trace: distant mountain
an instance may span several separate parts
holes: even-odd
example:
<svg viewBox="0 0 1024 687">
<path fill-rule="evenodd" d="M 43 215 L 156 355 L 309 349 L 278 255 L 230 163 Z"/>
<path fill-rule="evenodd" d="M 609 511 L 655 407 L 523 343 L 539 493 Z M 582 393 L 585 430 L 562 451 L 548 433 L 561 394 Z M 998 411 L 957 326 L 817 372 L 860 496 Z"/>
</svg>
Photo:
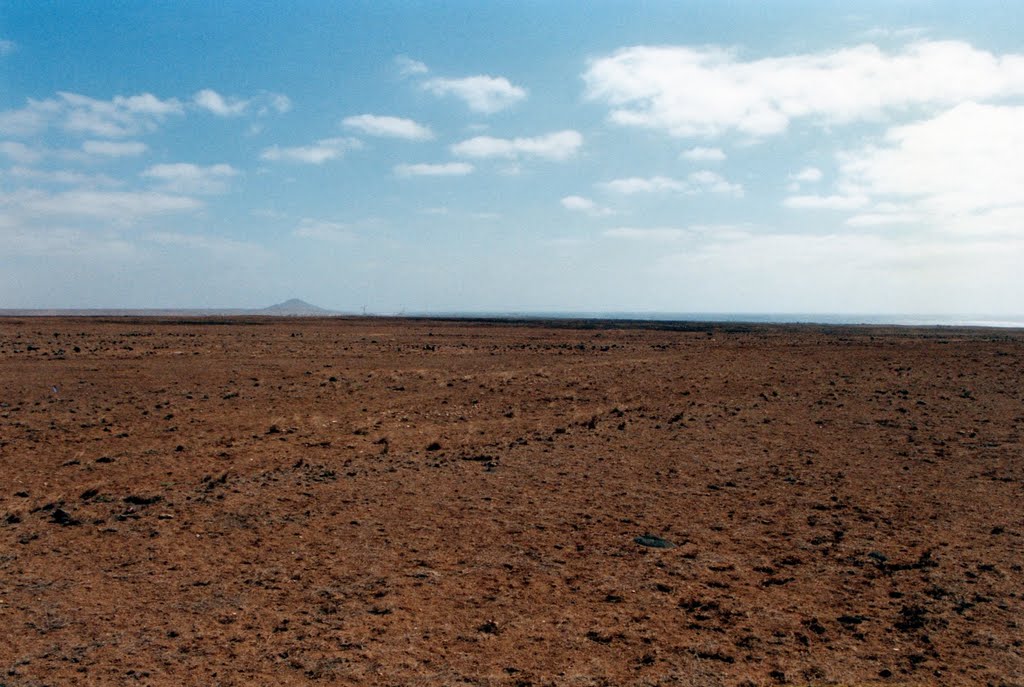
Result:
<svg viewBox="0 0 1024 687">
<path fill-rule="evenodd" d="M 275 304 L 265 308 L 252 311 L 253 314 L 279 316 L 319 316 L 333 314 L 332 311 L 324 309 L 306 302 L 302 300 L 293 298 L 281 303 Z"/>
<path fill-rule="evenodd" d="M 261 309 L 215 308 L 117 309 L 113 308 L 78 309 L 0 309 L 0 317 L 25 316 L 116 317 L 211 317 L 276 316 L 301 316 L 312 317 L 335 316 L 340 313 L 315 306 L 299 299 L 292 299 Z"/>
</svg>

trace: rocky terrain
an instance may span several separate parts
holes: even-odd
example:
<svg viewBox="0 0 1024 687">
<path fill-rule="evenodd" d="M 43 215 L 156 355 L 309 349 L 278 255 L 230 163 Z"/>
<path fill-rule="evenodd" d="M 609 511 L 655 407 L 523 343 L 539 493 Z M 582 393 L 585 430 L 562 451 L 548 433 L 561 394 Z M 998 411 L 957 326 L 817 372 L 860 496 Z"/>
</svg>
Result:
<svg viewBox="0 0 1024 687">
<path fill-rule="evenodd" d="M 1024 331 L 671 325 L 648 328 L 617 323 L 523 323 L 350 319 L 158 319 L 0 318 L 0 685 L 39 685 L 1024 685 Z"/>
</svg>

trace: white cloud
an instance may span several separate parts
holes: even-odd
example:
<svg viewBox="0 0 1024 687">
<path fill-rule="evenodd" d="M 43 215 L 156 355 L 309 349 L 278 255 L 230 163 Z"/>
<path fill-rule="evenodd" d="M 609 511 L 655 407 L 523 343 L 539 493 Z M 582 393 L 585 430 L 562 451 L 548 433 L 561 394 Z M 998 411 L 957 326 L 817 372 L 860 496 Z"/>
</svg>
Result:
<svg viewBox="0 0 1024 687">
<path fill-rule="evenodd" d="M 58 92 L 57 97 L 44 100 L 28 99 L 28 104 L 22 109 L 0 112 L 0 134 L 20 136 L 36 134 L 51 126 L 59 126 L 69 133 L 99 136 L 109 138 L 120 138 L 154 130 L 166 117 L 185 113 L 181 103 L 175 99 L 162 100 L 148 93 L 131 96 L 116 96 L 110 100 L 100 100 L 74 93 Z"/>
<path fill-rule="evenodd" d="M 823 174 L 821 170 L 812 166 L 808 166 L 795 173 L 789 175 L 789 180 L 800 183 L 817 183 L 823 178 Z"/>
<path fill-rule="evenodd" d="M 755 302 L 759 311 L 799 313 L 879 313 L 980 312 L 983 308 L 993 312 L 1017 312 L 1023 282 L 1019 266 L 1024 260 L 1024 241 L 1020 237 L 1001 240 L 954 240 L 907 234 L 892 237 L 858 232 L 813 235 L 789 233 L 777 234 L 746 232 L 686 245 L 685 249 L 663 256 L 652 273 L 651 281 L 675 300 L 682 299 L 707 311 L 744 312 Z"/>
<path fill-rule="evenodd" d="M 17 50 L 17 44 L 10 40 L 4 39 L 0 39 L 0 58 L 11 54 Z"/>
<path fill-rule="evenodd" d="M 270 252 L 264 247 L 254 243 L 213 235 L 163 231 L 149 233 L 142 237 L 150 242 L 166 246 L 175 246 L 189 249 L 190 256 L 195 250 L 211 254 L 217 257 L 241 261 L 265 260 L 271 256 Z"/>
<path fill-rule="evenodd" d="M 111 157 L 118 157 L 137 156 L 147 151 L 148 147 L 145 143 L 134 141 L 117 141 L 95 140 L 88 140 L 83 142 L 82 147 L 83 152 L 92 155 L 97 155 Z"/>
<path fill-rule="evenodd" d="M 351 242 L 355 237 L 348 224 L 309 218 L 304 218 L 292 233 L 294 237 L 337 243 Z"/>
<path fill-rule="evenodd" d="M 690 189 L 684 181 L 662 176 L 657 176 L 648 178 L 634 177 L 616 179 L 599 185 L 610 192 L 630 195 L 638 193 L 671 192 L 684 192 Z"/>
<path fill-rule="evenodd" d="M 403 55 L 398 55 L 394 60 L 402 76 L 411 76 L 429 73 L 428 67 L 422 62 L 415 60 Z"/>
<path fill-rule="evenodd" d="M 583 144 L 583 136 L 574 130 L 567 130 L 536 137 L 507 139 L 484 136 L 472 138 L 453 145 L 450 150 L 459 157 L 515 159 L 521 157 L 537 157 L 551 160 L 562 161 L 573 157 Z"/>
<path fill-rule="evenodd" d="M 250 101 L 231 96 L 226 97 L 211 89 L 203 89 L 193 94 L 193 101 L 195 105 L 215 115 L 222 117 L 231 117 L 243 115 Z"/>
<path fill-rule="evenodd" d="M 225 96 L 212 89 L 202 89 L 193 95 L 192 101 L 195 106 L 220 117 L 236 117 L 252 112 L 259 116 L 264 116 L 271 113 L 281 114 L 289 112 L 292 108 L 292 103 L 289 97 L 283 94 L 264 91 L 249 98 L 242 98 L 235 96 Z"/>
<path fill-rule="evenodd" d="M 844 222 L 849 226 L 860 227 L 871 227 L 904 224 L 916 224 L 921 222 L 924 218 L 921 214 L 910 212 L 874 212 L 858 214 L 851 217 Z"/>
<path fill-rule="evenodd" d="M 63 128 L 69 132 L 115 138 L 128 136 L 155 129 L 159 122 L 168 116 L 182 114 L 184 110 L 181 104 L 175 99 L 162 100 L 148 93 L 131 96 L 116 96 L 108 102 L 72 93 L 62 92 L 57 94 L 65 106 L 63 114 Z"/>
<path fill-rule="evenodd" d="M 563 207 L 568 210 L 582 212 L 594 217 L 603 216 L 614 214 L 613 210 L 609 208 L 597 205 L 592 199 L 576 195 L 571 195 L 562 198 L 560 202 Z"/>
<path fill-rule="evenodd" d="M 928 32 L 924 27 L 905 27 L 901 28 L 879 27 L 874 27 L 860 33 L 860 36 L 867 39 L 895 39 L 904 40 L 912 38 L 918 38 Z"/>
<path fill-rule="evenodd" d="M 742 185 L 727 181 L 724 177 L 716 172 L 708 170 L 702 170 L 689 174 L 687 179 L 691 186 L 691 192 L 708 192 L 713 193 L 728 194 L 736 196 L 742 196 L 744 192 Z"/>
<path fill-rule="evenodd" d="M 0 154 L 1 154 L 19 163 L 32 163 L 38 161 L 42 156 L 40 152 L 22 143 L 13 141 L 0 141 Z"/>
<path fill-rule="evenodd" d="M 150 191 L 143 192 L 83 190 L 79 189 L 52 194 L 37 190 L 27 190 L 6 194 L 0 194 L 0 207 L 9 207 L 14 213 L 23 217 L 33 218 L 57 216 L 120 221 L 130 221 L 141 217 L 196 210 L 204 205 L 198 200 L 190 197 Z"/>
<path fill-rule="evenodd" d="M 880 141 L 838 154 L 839 176 L 834 195 L 792 195 L 783 201 L 784 206 L 796 209 L 826 209 L 856 211 L 845 222 L 854 227 L 917 225 L 927 230 L 979 234 L 1021 235 L 1024 222 L 1024 106 L 990 105 L 967 102 L 927 119 L 889 128 Z"/>
<path fill-rule="evenodd" d="M 64 170 L 41 170 L 17 166 L 5 170 L 0 168 L 0 177 L 6 177 L 14 180 L 78 186 L 83 187 L 108 186 L 117 186 L 122 183 L 104 174 L 93 175 L 79 172 Z"/>
<path fill-rule="evenodd" d="M 27 136 L 35 134 L 45 129 L 48 124 L 48 121 L 59 107 L 55 101 L 37 101 L 29 98 L 29 104 L 24 108 L 16 110 L 9 110 L 0 112 L 0 135 L 17 136 Z"/>
<path fill-rule="evenodd" d="M 362 145 L 357 139 L 347 138 L 331 138 L 320 140 L 309 146 L 283 147 L 275 145 L 263 150 L 260 155 L 261 159 L 272 161 L 282 161 L 312 164 L 321 164 L 327 161 L 339 158 L 348 150 L 358 148 Z"/>
<path fill-rule="evenodd" d="M 167 192 L 187 194 L 216 194 L 225 193 L 228 189 L 228 179 L 238 175 L 239 171 L 227 164 L 217 164 L 205 167 L 189 163 L 155 164 L 140 174 L 145 177 L 151 178 L 159 182 L 159 189 Z"/>
<path fill-rule="evenodd" d="M 610 192 L 628 195 L 643 193 L 674 192 L 679 193 L 723 193 L 739 196 L 743 194 L 743 189 L 742 185 L 729 182 L 718 173 L 708 170 L 702 170 L 688 174 L 686 181 L 663 176 L 656 176 L 647 178 L 637 177 L 622 178 L 603 183 L 599 186 Z"/>
<path fill-rule="evenodd" d="M 962 214 L 1009 206 L 1024 206 L 1024 106 L 1007 106 L 964 103 L 930 119 L 892 128 L 886 134 L 884 144 L 846 153 L 839 158 L 843 182 L 863 189 L 865 193 L 875 196 L 912 199 L 921 207 L 935 214 Z"/>
<path fill-rule="evenodd" d="M 285 94 L 266 92 L 257 99 L 263 103 L 260 107 L 258 114 L 262 115 L 271 110 L 279 114 L 283 114 L 289 112 L 293 106 L 291 99 Z"/>
<path fill-rule="evenodd" d="M 57 257 L 68 257 L 78 260 L 84 257 L 103 259 L 132 259 L 138 257 L 137 252 L 132 244 L 109 231 L 96 232 L 69 227 L 55 226 L 48 224 L 44 227 L 21 225 L 9 226 L 0 221 L 0 238 L 8 255 L 38 256 L 51 260 Z"/>
<path fill-rule="evenodd" d="M 806 119 L 815 123 L 837 123 L 876 118 L 888 112 L 920 106 L 944 106 L 970 99 L 983 99 L 1024 94 L 1024 54 L 998 56 L 957 41 L 924 41 L 911 44 L 898 52 L 887 52 L 871 44 L 833 51 L 743 61 L 736 52 L 716 47 L 630 47 L 592 61 L 584 75 L 588 98 L 611 105 L 610 120 L 619 124 L 652 128 L 679 137 L 715 137 L 733 130 L 756 138 L 784 132 L 793 119 Z"/>
<path fill-rule="evenodd" d="M 428 164 L 429 163 L 411 164 L 399 164 L 394 167 L 394 173 L 400 177 L 427 176 L 462 176 L 470 174 L 474 171 L 473 165 L 467 163 L 455 162 L 450 163 Z"/>
<path fill-rule="evenodd" d="M 434 134 L 430 129 L 410 119 L 397 117 L 368 114 L 347 117 L 341 121 L 343 125 L 371 136 L 392 137 L 420 141 L 434 139 Z"/>
<path fill-rule="evenodd" d="M 611 238 L 644 241 L 675 241 L 692 235 L 688 230 L 679 228 L 647 228 L 619 227 L 604 231 L 603 236 Z"/>
<path fill-rule="evenodd" d="M 435 78 L 422 83 L 424 89 L 438 96 L 453 95 L 463 100 L 471 110 L 485 114 L 491 114 L 507 108 L 526 98 L 527 94 L 526 90 L 512 84 L 507 78 L 478 75 L 459 79 L 443 78 Z"/>
<path fill-rule="evenodd" d="M 720 148 L 706 147 L 699 147 L 694 147 L 682 152 L 679 156 L 683 159 L 694 161 L 705 161 L 709 162 L 722 161 L 726 159 L 726 154 Z"/>
<path fill-rule="evenodd" d="M 786 207 L 794 209 L 815 209 L 850 210 L 863 207 L 868 204 L 869 200 L 865 195 L 830 195 L 826 196 L 816 195 L 798 195 L 785 198 L 783 203 Z"/>
</svg>

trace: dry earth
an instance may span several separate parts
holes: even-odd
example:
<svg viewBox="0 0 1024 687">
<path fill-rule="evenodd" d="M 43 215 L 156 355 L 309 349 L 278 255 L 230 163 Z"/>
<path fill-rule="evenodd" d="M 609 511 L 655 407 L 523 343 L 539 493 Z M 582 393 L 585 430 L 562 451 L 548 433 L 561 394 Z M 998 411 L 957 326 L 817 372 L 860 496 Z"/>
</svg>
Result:
<svg viewBox="0 0 1024 687">
<path fill-rule="evenodd" d="M 692 325 L 669 329 L 361 319 L 182 321 L 24 318 L 0 320 L 0 685 L 835 685 L 1024 685 L 1024 450 L 1024 332 Z"/>
</svg>

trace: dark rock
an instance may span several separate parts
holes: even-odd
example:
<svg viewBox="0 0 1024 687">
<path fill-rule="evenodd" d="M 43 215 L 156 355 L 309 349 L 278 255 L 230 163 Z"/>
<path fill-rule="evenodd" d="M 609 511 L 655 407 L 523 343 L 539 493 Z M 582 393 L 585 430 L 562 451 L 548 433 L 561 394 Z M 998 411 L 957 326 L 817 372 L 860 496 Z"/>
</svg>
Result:
<svg viewBox="0 0 1024 687">
<path fill-rule="evenodd" d="M 867 618 L 859 615 L 844 615 L 837 618 L 837 621 L 841 624 L 849 628 L 859 625 L 864 622 Z"/>
<path fill-rule="evenodd" d="M 905 606 L 900 609 L 900 617 L 894 625 L 899 631 L 908 632 L 924 628 L 927 614 L 927 612 L 924 608 L 917 606 Z"/>
<path fill-rule="evenodd" d="M 161 500 L 161 496 L 148 496 L 150 497 L 134 495 L 129 495 L 123 499 L 124 502 L 133 505 L 143 506 L 147 505 L 151 505 Z"/>
<path fill-rule="evenodd" d="M 51 513 L 51 522 L 64 526 L 75 526 L 81 524 L 80 521 L 74 518 L 67 512 L 60 508 L 55 508 Z"/>
<path fill-rule="evenodd" d="M 482 633 L 489 634 L 497 634 L 499 630 L 498 625 L 492 620 L 490 620 L 477 627 L 477 631 Z"/>
<path fill-rule="evenodd" d="M 640 545 L 647 547 L 665 549 L 670 549 L 675 546 L 672 542 L 657 536 L 647 533 L 643 535 L 635 538 L 634 542 Z"/>
</svg>

